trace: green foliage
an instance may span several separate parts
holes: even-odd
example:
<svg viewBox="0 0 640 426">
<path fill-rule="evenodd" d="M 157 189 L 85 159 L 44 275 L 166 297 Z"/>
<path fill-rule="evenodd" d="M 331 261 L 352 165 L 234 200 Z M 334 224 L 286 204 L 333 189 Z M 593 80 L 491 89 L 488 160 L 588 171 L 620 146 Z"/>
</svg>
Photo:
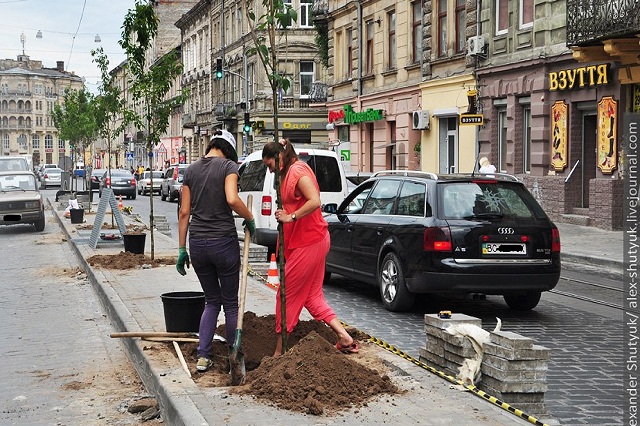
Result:
<svg viewBox="0 0 640 426">
<path fill-rule="evenodd" d="M 52 113 L 53 122 L 58 131 L 60 139 L 67 140 L 72 145 L 76 147 L 81 145 L 88 146 L 97 133 L 97 129 L 94 96 L 84 88 L 81 90 L 67 90 L 63 97 L 63 104 L 56 104 Z"/>
<path fill-rule="evenodd" d="M 325 23 L 320 24 L 316 22 L 314 25 L 316 30 L 315 41 L 318 48 L 318 51 L 321 63 L 327 68 L 329 64 L 329 44 L 328 25 Z"/>
</svg>

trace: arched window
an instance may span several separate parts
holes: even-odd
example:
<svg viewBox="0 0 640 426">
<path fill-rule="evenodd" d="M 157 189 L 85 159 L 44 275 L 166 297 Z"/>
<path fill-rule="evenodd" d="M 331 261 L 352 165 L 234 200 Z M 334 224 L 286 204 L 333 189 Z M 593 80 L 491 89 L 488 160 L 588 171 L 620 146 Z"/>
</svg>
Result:
<svg viewBox="0 0 640 426">
<path fill-rule="evenodd" d="M 53 149 L 53 139 L 52 135 L 46 135 L 45 138 L 45 149 Z"/>
<path fill-rule="evenodd" d="M 20 152 L 27 151 L 28 147 L 27 142 L 27 136 L 24 134 L 20 134 L 17 139 L 19 147 Z"/>
<path fill-rule="evenodd" d="M 32 137 L 32 148 L 35 149 L 40 149 L 40 142 L 39 135 L 37 134 L 33 134 Z"/>
<path fill-rule="evenodd" d="M 5 134 L 2 135 L 2 145 L 3 149 L 8 151 L 10 148 L 10 142 L 9 135 L 5 133 Z"/>
</svg>

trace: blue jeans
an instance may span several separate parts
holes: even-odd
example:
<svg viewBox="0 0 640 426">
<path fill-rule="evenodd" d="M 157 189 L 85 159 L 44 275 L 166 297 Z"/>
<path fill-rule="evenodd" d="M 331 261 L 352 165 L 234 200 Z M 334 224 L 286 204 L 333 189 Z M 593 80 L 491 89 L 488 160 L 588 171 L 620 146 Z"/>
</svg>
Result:
<svg viewBox="0 0 640 426">
<path fill-rule="evenodd" d="M 189 244 L 191 263 L 198 277 L 205 296 L 205 308 L 199 325 L 199 345 L 197 351 L 198 357 L 210 357 L 218 316 L 223 306 L 225 314 L 225 326 L 227 345 L 233 346 L 238 317 L 238 293 L 239 287 L 240 253 L 239 243 L 237 237 L 225 237 L 216 239 L 200 238 L 190 238 Z"/>
</svg>

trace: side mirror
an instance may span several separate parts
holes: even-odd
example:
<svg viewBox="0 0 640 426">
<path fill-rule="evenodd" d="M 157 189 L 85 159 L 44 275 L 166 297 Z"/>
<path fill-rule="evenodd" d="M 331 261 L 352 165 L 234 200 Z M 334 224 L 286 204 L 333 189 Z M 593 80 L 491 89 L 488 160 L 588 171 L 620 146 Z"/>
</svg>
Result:
<svg viewBox="0 0 640 426">
<path fill-rule="evenodd" d="M 322 209 L 322 210 L 324 213 L 335 214 L 337 211 L 337 204 L 335 203 L 329 203 L 325 205 L 324 205 Z"/>
</svg>

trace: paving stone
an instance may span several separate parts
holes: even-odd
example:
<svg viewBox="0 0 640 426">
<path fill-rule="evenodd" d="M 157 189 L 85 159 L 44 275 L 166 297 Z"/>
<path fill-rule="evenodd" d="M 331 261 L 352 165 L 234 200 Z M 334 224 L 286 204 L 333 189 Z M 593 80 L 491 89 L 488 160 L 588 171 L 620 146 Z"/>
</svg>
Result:
<svg viewBox="0 0 640 426">
<path fill-rule="evenodd" d="M 533 341 L 532 339 L 513 332 L 507 331 L 491 331 L 490 334 L 490 341 L 495 344 L 501 346 L 505 348 L 516 349 L 531 349 L 533 345 Z"/>
</svg>

